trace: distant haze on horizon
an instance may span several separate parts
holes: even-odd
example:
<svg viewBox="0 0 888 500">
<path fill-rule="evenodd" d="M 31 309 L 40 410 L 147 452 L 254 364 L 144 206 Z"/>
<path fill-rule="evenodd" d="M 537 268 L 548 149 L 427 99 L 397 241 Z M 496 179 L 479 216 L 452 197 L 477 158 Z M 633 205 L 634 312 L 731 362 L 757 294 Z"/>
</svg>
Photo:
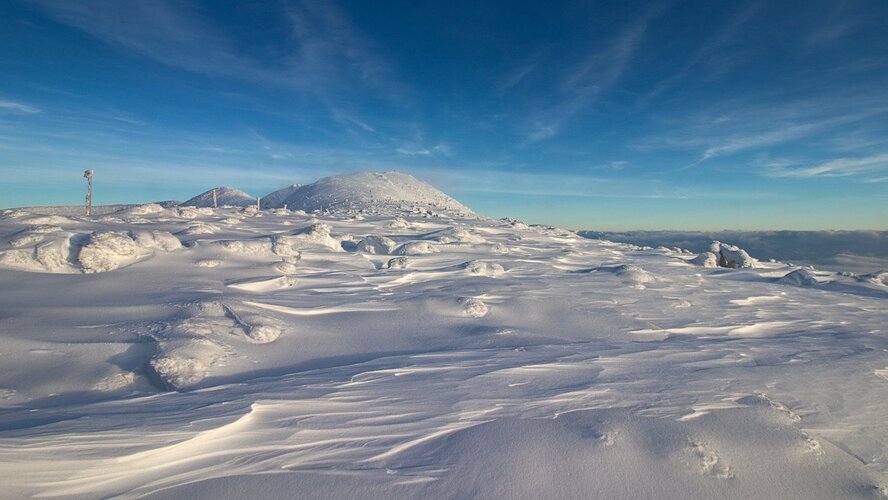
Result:
<svg viewBox="0 0 888 500">
<path fill-rule="evenodd" d="M 0 207 L 82 203 L 85 168 L 96 170 L 94 204 L 184 200 L 214 186 L 233 186 L 259 196 L 289 184 L 314 182 L 319 177 L 358 170 L 406 172 L 432 184 L 482 214 L 581 229 L 771 230 L 888 229 L 888 29 L 888 1 L 741 2 L 565 2 L 561 3 L 461 2 L 421 5 L 414 2 L 288 1 L 254 3 L 156 0 L 10 1 L 0 5 Z"/>
</svg>

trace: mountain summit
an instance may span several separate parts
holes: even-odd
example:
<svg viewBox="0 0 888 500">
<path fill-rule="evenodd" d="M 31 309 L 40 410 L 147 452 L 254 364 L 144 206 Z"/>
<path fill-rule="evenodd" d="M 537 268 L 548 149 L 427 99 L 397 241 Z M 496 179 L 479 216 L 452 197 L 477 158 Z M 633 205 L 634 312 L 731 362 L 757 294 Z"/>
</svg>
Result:
<svg viewBox="0 0 888 500">
<path fill-rule="evenodd" d="M 255 198 L 248 194 L 240 190 L 229 187 L 217 187 L 200 194 L 180 204 L 182 206 L 207 207 L 213 207 L 213 191 L 216 191 L 217 204 L 219 207 L 226 206 L 248 206 L 256 203 Z"/>
<path fill-rule="evenodd" d="M 315 182 L 298 188 L 279 203 L 277 207 L 285 205 L 289 208 L 308 211 L 328 209 L 340 210 L 345 209 L 371 210 L 394 205 L 406 205 L 410 206 L 470 213 L 470 209 L 434 187 L 407 174 L 396 172 L 375 173 L 371 172 L 359 172 L 322 178 Z"/>
</svg>

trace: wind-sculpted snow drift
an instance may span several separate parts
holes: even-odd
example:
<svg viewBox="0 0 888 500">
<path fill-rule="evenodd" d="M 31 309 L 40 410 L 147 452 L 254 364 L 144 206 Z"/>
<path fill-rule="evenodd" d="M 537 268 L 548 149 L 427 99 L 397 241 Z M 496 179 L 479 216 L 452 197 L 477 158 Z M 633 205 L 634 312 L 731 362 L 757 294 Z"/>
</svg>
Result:
<svg viewBox="0 0 888 500">
<path fill-rule="evenodd" d="M 254 498 L 306 497 L 361 498 L 875 498 L 888 494 L 888 315 L 886 273 L 858 276 L 758 261 L 723 243 L 701 262 L 685 251 L 647 248 L 582 238 L 565 230 L 477 216 L 461 205 L 389 172 L 318 181 L 289 209 L 123 207 L 92 218 L 21 208 L 0 214 L 0 458 L 3 496 Z"/>
</svg>

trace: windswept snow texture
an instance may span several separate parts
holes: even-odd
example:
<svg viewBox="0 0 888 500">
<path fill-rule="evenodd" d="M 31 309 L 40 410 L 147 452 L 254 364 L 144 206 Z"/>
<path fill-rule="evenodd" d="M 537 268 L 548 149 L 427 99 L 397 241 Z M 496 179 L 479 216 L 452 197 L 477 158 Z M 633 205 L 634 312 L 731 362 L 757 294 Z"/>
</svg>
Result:
<svg viewBox="0 0 888 500">
<path fill-rule="evenodd" d="M 218 207 L 229 206 L 237 206 L 244 207 L 256 204 L 256 198 L 240 190 L 229 187 L 215 187 L 216 195 L 216 202 Z M 186 207 L 196 207 L 200 208 L 213 207 L 213 188 L 182 203 L 181 206 Z"/>
<path fill-rule="evenodd" d="M 286 205 L 289 209 L 309 211 L 332 209 L 345 209 L 375 211 L 382 207 L 417 208 L 437 210 L 447 210 L 471 214 L 469 209 L 432 186 L 407 174 L 396 172 L 377 173 L 369 172 L 361 172 L 322 178 L 312 184 L 303 186 L 284 199 L 280 206 Z"/>
<path fill-rule="evenodd" d="M 878 498 L 888 494 L 888 292 L 884 273 L 862 276 L 810 271 L 772 261 L 737 269 L 701 267 L 686 252 L 583 239 L 568 231 L 472 216 L 442 197 L 435 200 L 458 210 L 402 210 L 380 203 L 352 211 L 369 192 L 352 193 L 338 188 L 366 179 L 376 201 L 404 191 L 382 191 L 392 176 L 332 178 L 290 208 L 342 206 L 348 210 L 312 215 L 282 209 L 252 213 L 237 208 L 164 210 L 151 207 L 91 218 L 17 209 L 0 216 L 0 481 L 4 499 L 37 496 L 191 498 Z"/>
</svg>

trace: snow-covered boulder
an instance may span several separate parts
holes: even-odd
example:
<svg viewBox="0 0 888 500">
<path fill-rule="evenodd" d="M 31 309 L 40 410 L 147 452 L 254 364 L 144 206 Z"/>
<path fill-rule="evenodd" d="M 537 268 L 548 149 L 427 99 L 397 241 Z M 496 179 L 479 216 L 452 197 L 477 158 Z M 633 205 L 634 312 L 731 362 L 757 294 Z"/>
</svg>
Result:
<svg viewBox="0 0 888 500">
<path fill-rule="evenodd" d="M 758 260 L 754 259 L 744 250 L 736 246 L 717 241 L 713 241 L 710 247 L 710 251 L 717 256 L 717 263 L 718 267 L 729 268 L 753 268 L 758 267 Z"/>
<path fill-rule="evenodd" d="M 466 270 L 469 274 L 476 275 L 493 277 L 501 275 L 505 272 L 503 266 L 497 263 L 480 260 L 474 260 L 463 263 L 461 267 Z"/>
<path fill-rule="evenodd" d="M 397 245 L 392 239 L 383 236 L 371 235 L 366 237 L 356 244 L 355 251 L 360 253 L 377 254 L 390 254 Z"/>
<path fill-rule="evenodd" d="M 713 268 L 718 267 L 718 261 L 719 257 L 716 253 L 710 252 L 703 252 L 698 255 L 694 258 L 690 260 L 691 263 L 697 265 L 708 268 Z"/>
<path fill-rule="evenodd" d="M 389 260 L 380 267 L 383 269 L 403 269 L 408 267 L 409 261 L 407 257 L 397 257 Z"/>
<path fill-rule="evenodd" d="M 93 232 L 89 238 L 89 242 L 81 248 L 78 258 L 79 263 L 85 273 L 94 273 L 110 271 L 130 263 L 138 258 L 136 242 L 126 232 L 108 231 Z"/>
</svg>

